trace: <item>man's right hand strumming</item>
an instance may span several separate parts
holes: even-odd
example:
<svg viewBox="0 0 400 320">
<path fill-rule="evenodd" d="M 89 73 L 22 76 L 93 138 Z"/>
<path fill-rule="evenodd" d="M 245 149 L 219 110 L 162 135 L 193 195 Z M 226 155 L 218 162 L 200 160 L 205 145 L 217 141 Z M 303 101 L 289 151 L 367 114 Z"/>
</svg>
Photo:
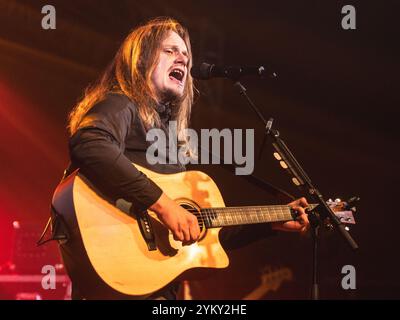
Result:
<svg viewBox="0 0 400 320">
<path fill-rule="evenodd" d="M 159 199 L 149 209 L 155 212 L 162 223 L 163 223 L 172 231 L 174 239 L 178 241 L 182 241 L 182 245 L 189 245 L 193 243 L 199 239 L 200 233 L 200 228 L 198 222 L 197 217 L 179 205 L 163 193 Z"/>
</svg>

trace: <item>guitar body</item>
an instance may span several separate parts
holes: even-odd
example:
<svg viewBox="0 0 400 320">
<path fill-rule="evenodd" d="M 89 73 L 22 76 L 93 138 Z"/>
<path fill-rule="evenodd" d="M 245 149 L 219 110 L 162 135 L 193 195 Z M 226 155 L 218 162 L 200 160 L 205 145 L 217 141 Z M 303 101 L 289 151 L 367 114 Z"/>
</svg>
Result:
<svg viewBox="0 0 400 320">
<path fill-rule="evenodd" d="M 161 223 L 153 212 L 149 211 L 150 219 L 157 247 L 155 251 L 149 249 L 139 227 L 139 222 L 130 210 L 130 204 L 122 200 L 117 201 L 115 206 L 106 200 L 78 173 L 74 173 L 62 182 L 56 189 L 52 203 L 54 208 L 64 219 L 68 223 L 75 220 L 81 238 L 84 250 L 91 265 L 102 281 L 115 290 L 126 295 L 141 296 L 147 295 L 164 287 L 187 271 L 199 268 L 224 268 L 228 266 L 229 260 L 218 239 L 219 228 L 207 229 L 203 227 L 201 239 L 197 242 L 189 246 L 182 246 L 180 242 L 173 240 L 171 232 Z M 151 179 L 170 197 L 182 205 L 192 208 L 217 207 L 225 207 L 224 202 L 218 187 L 208 175 L 198 171 L 190 171 L 174 174 L 159 174 L 138 166 L 136 167 Z"/>
</svg>

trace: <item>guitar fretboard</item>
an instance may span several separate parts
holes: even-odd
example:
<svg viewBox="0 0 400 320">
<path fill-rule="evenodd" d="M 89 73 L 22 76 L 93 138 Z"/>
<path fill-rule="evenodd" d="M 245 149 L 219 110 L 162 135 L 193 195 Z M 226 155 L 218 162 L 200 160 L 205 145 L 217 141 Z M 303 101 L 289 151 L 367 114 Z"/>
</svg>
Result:
<svg viewBox="0 0 400 320">
<path fill-rule="evenodd" d="M 202 222 L 206 228 L 214 228 L 218 227 L 239 225 L 263 223 L 285 221 L 294 220 L 297 216 L 290 207 L 286 205 L 274 205 L 270 206 L 256 206 L 234 207 L 208 208 L 202 208 L 198 214 L 198 219 Z"/>
</svg>

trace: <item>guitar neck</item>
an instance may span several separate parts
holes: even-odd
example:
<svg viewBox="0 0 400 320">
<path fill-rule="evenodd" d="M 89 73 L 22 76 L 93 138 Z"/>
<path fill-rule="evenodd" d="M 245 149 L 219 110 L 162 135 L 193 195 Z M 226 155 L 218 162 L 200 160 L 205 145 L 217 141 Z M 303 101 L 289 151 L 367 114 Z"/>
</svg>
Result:
<svg viewBox="0 0 400 320">
<path fill-rule="evenodd" d="M 198 215 L 199 220 L 203 222 L 206 228 L 214 228 L 228 226 L 251 224 L 277 222 L 294 220 L 297 216 L 290 207 L 286 205 L 270 205 L 268 206 L 255 206 L 233 207 L 211 208 L 205 208 L 201 209 Z M 310 205 L 311 209 L 316 206 Z"/>
</svg>

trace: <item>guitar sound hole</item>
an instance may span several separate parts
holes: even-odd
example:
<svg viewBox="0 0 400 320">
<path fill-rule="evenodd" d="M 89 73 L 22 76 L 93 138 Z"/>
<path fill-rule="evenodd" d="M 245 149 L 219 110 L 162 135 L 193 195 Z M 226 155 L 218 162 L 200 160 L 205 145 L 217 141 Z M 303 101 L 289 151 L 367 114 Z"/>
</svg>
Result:
<svg viewBox="0 0 400 320">
<path fill-rule="evenodd" d="M 180 203 L 180 206 L 187 210 L 195 215 L 198 219 L 200 230 L 201 233 L 204 229 L 204 223 L 199 215 L 199 210 L 201 210 L 194 205 L 189 203 Z"/>
</svg>

